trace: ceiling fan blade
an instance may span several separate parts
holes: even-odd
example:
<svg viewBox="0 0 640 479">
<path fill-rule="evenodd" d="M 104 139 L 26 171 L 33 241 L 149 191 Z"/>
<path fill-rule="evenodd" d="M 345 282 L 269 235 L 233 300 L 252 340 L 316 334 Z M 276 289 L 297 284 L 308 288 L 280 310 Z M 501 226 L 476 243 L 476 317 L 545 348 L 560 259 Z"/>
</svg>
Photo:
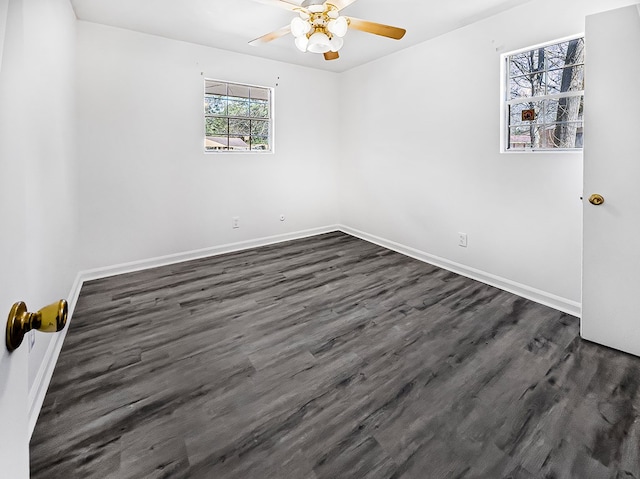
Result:
<svg viewBox="0 0 640 479">
<path fill-rule="evenodd" d="M 300 10 L 300 6 L 296 4 L 290 3 L 285 0 L 253 0 L 262 4 L 274 6 L 286 9 L 292 11 Z"/>
<path fill-rule="evenodd" d="M 324 57 L 326 61 L 334 60 L 339 58 L 339 56 L 338 52 L 333 52 L 329 51 L 329 52 L 324 53 Z"/>
<path fill-rule="evenodd" d="M 291 32 L 290 24 L 286 26 L 255 39 L 249 42 L 250 45 L 255 46 L 270 42 L 274 40 L 283 37 Z"/>
<path fill-rule="evenodd" d="M 401 28 L 391 26 L 368 21 L 351 17 L 347 17 L 349 22 L 349 28 L 386 37 L 399 40 L 406 34 L 406 30 Z"/>
<path fill-rule="evenodd" d="M 342 10 L 348 6 L 356 1 L 357 0 L 327 0 L 326 3 L 333 5 L 339 10 Z"/>
</svg>

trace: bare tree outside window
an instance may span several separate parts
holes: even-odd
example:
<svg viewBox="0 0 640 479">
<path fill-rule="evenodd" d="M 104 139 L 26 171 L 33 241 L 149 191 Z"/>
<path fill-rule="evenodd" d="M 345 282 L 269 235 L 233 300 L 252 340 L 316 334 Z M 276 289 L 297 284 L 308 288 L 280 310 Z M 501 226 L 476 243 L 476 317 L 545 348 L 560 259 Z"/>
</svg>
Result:
<svg viewBox="0 0 640 479">
<path fill-rule="evenodd" d="M 507 122 L 507 150 L 540 149 L 581 149 L 583 142 L 584 70 L 584 38 L 578 38 L 506 56 L 507 88 L 505 94 Z"/>
</svg>

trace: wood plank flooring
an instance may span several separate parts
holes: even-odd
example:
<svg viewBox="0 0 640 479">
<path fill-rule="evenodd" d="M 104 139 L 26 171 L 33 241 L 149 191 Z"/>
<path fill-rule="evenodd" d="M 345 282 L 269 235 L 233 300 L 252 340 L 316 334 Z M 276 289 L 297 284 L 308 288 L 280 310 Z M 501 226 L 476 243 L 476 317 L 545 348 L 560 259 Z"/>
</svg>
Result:
<svg viewBox="0 0 640 479">
<path fill-rule="evenodd" d="M 341 233 L 331 234 L 89 282 L 84 286 L 31 443 L 31 478 L 282 478 L 287 479 L 386 478 L 640 478 L 640 359 L 580 340 L 578 319 L 516 296 L 420 262 Z"/>
</svg>

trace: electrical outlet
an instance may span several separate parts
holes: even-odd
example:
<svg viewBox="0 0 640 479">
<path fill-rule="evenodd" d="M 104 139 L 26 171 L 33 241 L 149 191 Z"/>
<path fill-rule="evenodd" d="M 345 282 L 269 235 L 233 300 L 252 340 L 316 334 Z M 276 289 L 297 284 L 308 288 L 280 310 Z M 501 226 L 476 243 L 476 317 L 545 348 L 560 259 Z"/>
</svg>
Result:
<svg viewBox="0 0 640 479">
<path fill-rule="evenodd" d="M 239 217 L 233 217 L 232 220 L 232 228 L 235 229 L 239 228 L 240 227 L 239 222 Z"/>
<path fill-rule="evenodd" d="M 459 232 L 458 235 L 458 245 L 461 247 L 467 247 L 468 240 L 467 235 L 466 233 Z"/>
</svg>

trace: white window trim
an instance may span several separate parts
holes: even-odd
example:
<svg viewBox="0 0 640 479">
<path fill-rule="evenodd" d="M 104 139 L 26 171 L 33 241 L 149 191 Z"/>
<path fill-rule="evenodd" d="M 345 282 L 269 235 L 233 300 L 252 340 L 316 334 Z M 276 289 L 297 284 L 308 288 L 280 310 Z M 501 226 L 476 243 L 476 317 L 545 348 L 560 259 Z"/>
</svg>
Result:
<svg viewBox="0 0 640 479">
<path fill-rule="evenodd" d="M 202 99 L 204 99 L 206 92 L 206 80 L 215 81 L 252 87 L 266 89 L 270 90 L 270 130 L 269 134 L 271 150 L 207 150 L 203 142 L 202 148 L 205 155 L 266 155 L 271 155 L 275 154 L 275 88 L 270 86 L 260 85 L 234 80 L 227 80 L 219 78 L 215 78 L 202 75 Z M 202 110 L 202 132 L 206 133 L 206 116 Z"/>
<path fill-rule="evenodd" d="M 532 148 L 516 149 L 508 149 L 507 146 L 508 105 L 518 102 L 519 99 L 507 100 L 506 95 L 507 69 L 508 57 L 521 53 L 556 44 L 565 42 L 579 38 L 584 38 L 585 34 L 583 32 L 550 41 L 529 46 L 500 54 L 500 153 L 505 154 L 525 154 L 529 153 L 542 154 L 557 154 L 555 153 L 583 155 L 583 148 L 578 149 L 574 148 L 568 149 L 563 148 L 549 149 Z M 572 94 L 559 94 L 539 96 L 534 98 L 542 100 L 570 96 L 578 96 L 583 94 L 583 92 Z M 585 41 L 585 53 L 587 48 Z"/>
</svg>

